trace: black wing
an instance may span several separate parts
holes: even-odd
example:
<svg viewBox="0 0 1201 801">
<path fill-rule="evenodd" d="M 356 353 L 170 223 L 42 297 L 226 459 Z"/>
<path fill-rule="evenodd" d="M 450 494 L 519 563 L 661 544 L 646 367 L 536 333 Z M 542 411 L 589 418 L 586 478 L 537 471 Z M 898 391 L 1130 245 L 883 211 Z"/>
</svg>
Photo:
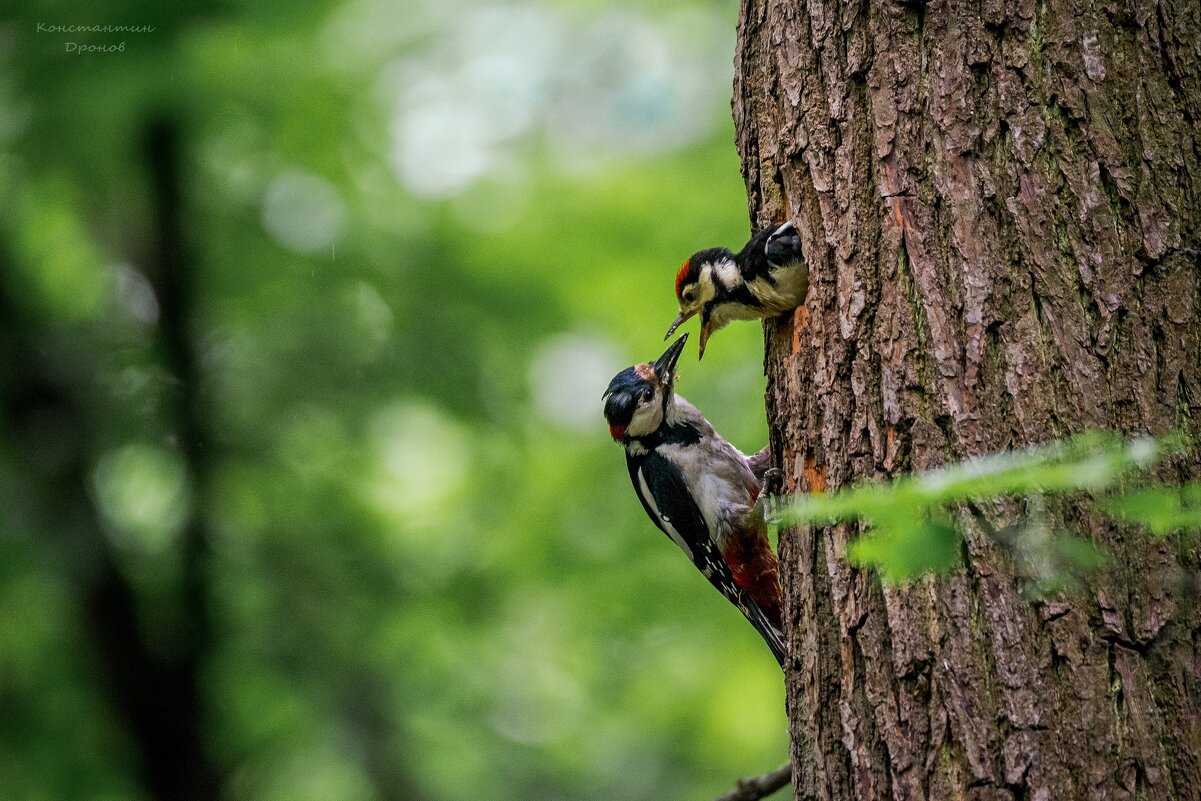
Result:
<svg viewBox="0 0 1201 801">
<path fill-rule="evenodd" d="M 736 584 L 727 562 L 714 541 L 680 471 L 671 461 L 653 451 L 640 458 L 626 460 L 636 493 L 651 520 L 689 555 L 695 567 L 732 603 L 739 608 L 768 644 L 779 663 L 783 665 L 784 653 L 783 636 L 749 595 Z"/>
<path fill-rule="evenodd" d="M 789 264 L 803 259 L 800 243 L 800 237 L 794 224 L 790 221 L 778 227 L 767 237 L 764 247 L 764 252 L 768 261 L 777 265 Z"/>
<path fill-rule="evenodd" d="M 791 263 L 802 259 L 799 236 L 794 224 L 790 221 L 780 225 L 776 225 L 763 229 L 753 236 L 737 257 L 743 279 L 748 282 L 758 279 L 763 279 L 774 285 L 775 281 L 771 274 L 772 265 L 782 265 Z"/>
</svg>

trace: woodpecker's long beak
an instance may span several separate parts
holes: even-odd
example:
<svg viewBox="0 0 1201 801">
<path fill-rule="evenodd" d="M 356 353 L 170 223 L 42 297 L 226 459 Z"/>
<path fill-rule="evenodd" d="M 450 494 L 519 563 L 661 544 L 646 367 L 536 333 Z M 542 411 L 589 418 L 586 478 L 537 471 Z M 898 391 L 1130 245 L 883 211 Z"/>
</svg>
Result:
<svg viewBox="0 0 1201 801">
<path fill-rule="evenodd" d="M 665 335 L 664 340 L 668 339 L 676 331 L 679 326 L 696 314 L 695 310 L 690 311 L 681 311 L 680 313 L 668 329 Z"/>
<path fill-rule="evenodd" d="M 667 349 L 652 365 L 654 372 L 662 384 L 667 385 L 673 383 L 676 365 L 689 335 L 685 333 L 668 347 Z"/>
</svg>

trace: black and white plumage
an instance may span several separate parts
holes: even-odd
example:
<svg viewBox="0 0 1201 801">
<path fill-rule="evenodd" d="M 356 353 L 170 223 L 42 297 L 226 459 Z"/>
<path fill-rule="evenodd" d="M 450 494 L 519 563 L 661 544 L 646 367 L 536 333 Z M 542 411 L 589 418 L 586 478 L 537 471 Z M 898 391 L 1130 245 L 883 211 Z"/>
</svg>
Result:
<svg viewBox="0 0 1201 801">
<path fill-rule="evenodd" d="M 668 330 L 665 339 L 671 336 L 682 323 L 698 313 L 701 317 L 699 352 L 702 357 L 710 335 L 733 320 L 745 320 L 775 316 L 792 310 L 804 302 L 808 288 L 808 270 L 800 248 L 800 240 L 795 224 L 790 222 L 760 231 L 736 254 L 725 248 L 711 248 L 699 251 L 684 262 L 676 277 L 676 292 L 680 313 Z"/>
<path fill-rule="evenodd" d="M 760 479 L 753 470 L 751 461 L 718 434 L 696 408 L 674 393 L 675 367 L 688 334 L 673 343 L 657 361 L 630 366 L 614 377 L 604 396 L 604 409 L 612 437 L 623 445 L 633 487 L 650 519 L 679 546 L 703 575 L 746 616 L 768 644 L 777 660 L 782 664 L 786 647 L 782 631 L 778 565 L 767 536 Z"/>
</svg>

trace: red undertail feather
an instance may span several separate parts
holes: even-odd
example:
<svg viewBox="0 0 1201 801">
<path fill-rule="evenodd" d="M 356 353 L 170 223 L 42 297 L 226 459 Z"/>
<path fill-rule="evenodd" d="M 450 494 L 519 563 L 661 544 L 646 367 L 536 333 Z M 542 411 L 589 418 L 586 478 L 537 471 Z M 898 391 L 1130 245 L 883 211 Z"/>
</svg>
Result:
<svg viewBox="0 0 1201 801">
<path fill-rule="evenodd" d="M 756 531 L 740 531 L 732 533 L 725 553 L 725 557 L 735 581 L 756 603 L 776 628 L 782 627 L 782 611 L 777 559 L 770 546 L 769 542 Z"/>
</svg>

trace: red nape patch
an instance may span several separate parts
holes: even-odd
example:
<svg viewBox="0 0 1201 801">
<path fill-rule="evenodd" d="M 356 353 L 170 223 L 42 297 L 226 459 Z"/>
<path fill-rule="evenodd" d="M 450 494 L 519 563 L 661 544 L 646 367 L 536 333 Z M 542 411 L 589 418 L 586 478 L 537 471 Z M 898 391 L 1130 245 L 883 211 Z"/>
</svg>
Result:
<svg viewBox="0 0 1201 801">
<path fill-rule="evenodd" d="M 615 441 L 619 441 L 624 437 L 626 430 L 626 426 L 615 424 L 610 424 L 609 428 L 611 436 Z"/>
<path fill-rule="evenodd" d="M 683 263 L 676 276 L 675 287 L 677 297 L 681 296 L 682 286 L 690 271 L 690 263 L 691 259 L 686 259 Z"/>
</svg>

